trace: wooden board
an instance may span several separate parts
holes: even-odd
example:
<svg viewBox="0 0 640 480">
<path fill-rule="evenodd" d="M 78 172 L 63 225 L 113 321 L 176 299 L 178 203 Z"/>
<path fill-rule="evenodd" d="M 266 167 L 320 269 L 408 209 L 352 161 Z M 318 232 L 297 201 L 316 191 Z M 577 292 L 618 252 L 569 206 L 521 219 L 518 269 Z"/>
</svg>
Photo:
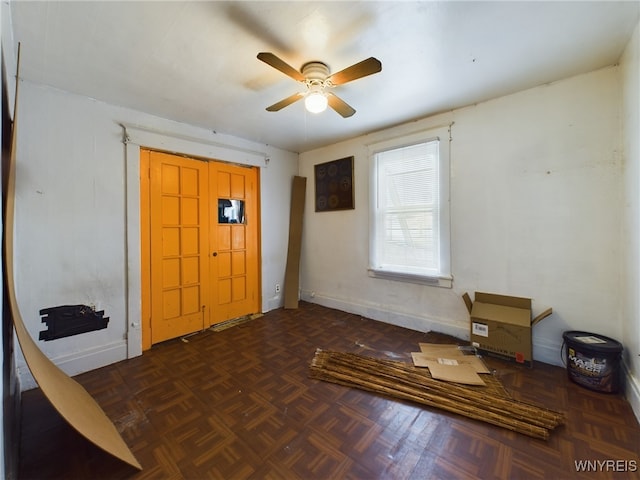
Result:
<svg viewBox="0 0 640 480">
<path fill-rule="evenodd" d="M 284 299 L 284 305 L 285 309 L 293 309 L 298 308 L 299 294 L 299 270 L 301 249 L 303 216 L 305 203 L 306 177 L 294 176 L 293 181 L 290 215 L 289 238 L 287 260 L 285 274 Z"/>
<path fill-rule="evenodd" d="M 43 354 L 31 337 L 24 324 L 16 299 L 14 277 L 14 248 L 15 180 L 15 168 L 17 128 L 17 102 L 19 78 L 16 78 L 16 105 L 14 115 L 11 149 L 8 171 L 4 240 L 5 245 L 4 256 L 10 310 L 19 343 L 28 366 L 34 378 L 47 398 L 64 419 L 83 436 L 103 450 L 136 468 L 142 470 L 141 466 L 111 421 L 97 403 L 81 385 L 69 377 Z"/>
</svg>

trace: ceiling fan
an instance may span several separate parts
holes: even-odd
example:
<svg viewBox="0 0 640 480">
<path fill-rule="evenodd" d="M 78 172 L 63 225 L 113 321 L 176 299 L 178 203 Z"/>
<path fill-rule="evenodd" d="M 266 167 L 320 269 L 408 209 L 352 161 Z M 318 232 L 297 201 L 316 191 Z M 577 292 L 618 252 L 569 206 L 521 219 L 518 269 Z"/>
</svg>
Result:
<svg viewBox="0 0 640 480">
<path fill-rule="evenodd" d="M 305 98 L 305 108 L 312 113 L 318 113 L 324 111 L 328 105 L 344 118 L 352 116 L 356 112 L 353 108 L 333 93 L 328 90 L 334 87 L 382 71 L 382 64 L 378 59 L 371 57 L 331 75 L 329 68 L 325 63 L 318 61 L 309 62 L 303 65 L 300 71 L 295 69 L 272 53 L 262 52 L 257 55 L 257 58 L 306 86 L 306 91 L 296 93 L 266 108 L 267 111 L 277 111 L 301 99 Z"/>
</svg>

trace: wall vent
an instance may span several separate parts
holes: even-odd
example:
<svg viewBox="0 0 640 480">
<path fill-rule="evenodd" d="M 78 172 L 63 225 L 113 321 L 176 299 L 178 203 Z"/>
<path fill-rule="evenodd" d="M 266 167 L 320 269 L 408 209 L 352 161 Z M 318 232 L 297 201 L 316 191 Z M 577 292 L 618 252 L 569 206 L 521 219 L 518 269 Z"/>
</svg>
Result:
<svg viewBox="0 0 640 480">
<path fill-rule="evenodd" d="M 42 322 L 47 325 L 47 330 L 40 331 L 39 336 L 40 340 L 48 341 L 106 328 L 110 317 L 104 317 L 104 311 L 95 311 L 95 309 L 86 305 L 66 305 L 43 309 L 39 312 L 42 317 Z"/>
</svg>

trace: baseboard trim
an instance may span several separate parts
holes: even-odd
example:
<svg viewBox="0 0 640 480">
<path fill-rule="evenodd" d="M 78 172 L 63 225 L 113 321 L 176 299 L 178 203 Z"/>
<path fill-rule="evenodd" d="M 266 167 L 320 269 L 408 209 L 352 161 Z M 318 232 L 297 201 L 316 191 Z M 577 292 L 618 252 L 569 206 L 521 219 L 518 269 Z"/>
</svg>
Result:
<svg viewBox="0 0 640 480">
<path fill-rule="evenodd" d="M 311 291 L 301 290 L 301 299 L 308 302 L 339 310 L 402 327 L 424 332 L 435 331 L 455 336 L 465 340 L 469 340 L 469 327 L 467 321 L 463 324 L 453 324 L 443 319 L 436 319 L 383 309 L 376 305 L 368 303 L 359 303 Z M 534 342 L 533 349 L 533 356 L 534 360 L 558 366 L 564 366 L 560 355 L 561 343 L 542 342 Z"/>
<path fill-rule="evenodd" d="M 127 358 L 127 344 L 125 340 L 122 340 L 71 354 L 62 356 L 52 359 L 53 363 L 57 366 L 70 377 L 76 375 L 108 365 L 123 360 Z M 22 358 L 17 367 L 20 383 L 21 391 L 27 391 L 38 387 L 28 367 Z"/>
<path fill-rule="evenodd" d="M 543 340 L 535 340 L 534 337 L 533 346 L 533 352 L 532 352 L 534 360 L 548 364 L 562 367 L 566 367 L 562 356 L 562 342 L 550 342 Z"/>
<path fill-rule="evenodd" d="M 316 292 L 301 290 L 301 297 L 302 300 L 349 313 L 360 315 L 367 318 L 422 332 L 435 331 L 467 340 L 469 339 L 469 328 L 467 324 L 453 324 L 443 320 L 426 317 L 421 317 L 411 314 L 383 309 L 380 306 L 369 303 L 358 303 L 348 300 L 321 294 Z"/>
<path fill-rule="evenodd" d="M 625 395 L 639 423 L 640 421 L 640 382 L 633 375 L 627 366 L 623 361 L 623 371 L 625 382 Z"/>
</svg>

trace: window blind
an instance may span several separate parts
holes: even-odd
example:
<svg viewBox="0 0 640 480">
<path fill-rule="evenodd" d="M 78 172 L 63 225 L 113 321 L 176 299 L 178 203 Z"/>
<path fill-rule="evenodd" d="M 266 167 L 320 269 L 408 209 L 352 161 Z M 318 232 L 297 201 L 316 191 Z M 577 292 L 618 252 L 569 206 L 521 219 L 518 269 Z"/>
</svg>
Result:
<svg viewBox="0 0 640 480">
<path fill-rule="evenodd" d="M 384 151 L 376 153 L 376 164 L 377 182 L 376 189 L 375 268 L 384 271 L 430 276 L 440 274 L 439 213 L 439 140 L 429 141 Z"/>
</svg>

